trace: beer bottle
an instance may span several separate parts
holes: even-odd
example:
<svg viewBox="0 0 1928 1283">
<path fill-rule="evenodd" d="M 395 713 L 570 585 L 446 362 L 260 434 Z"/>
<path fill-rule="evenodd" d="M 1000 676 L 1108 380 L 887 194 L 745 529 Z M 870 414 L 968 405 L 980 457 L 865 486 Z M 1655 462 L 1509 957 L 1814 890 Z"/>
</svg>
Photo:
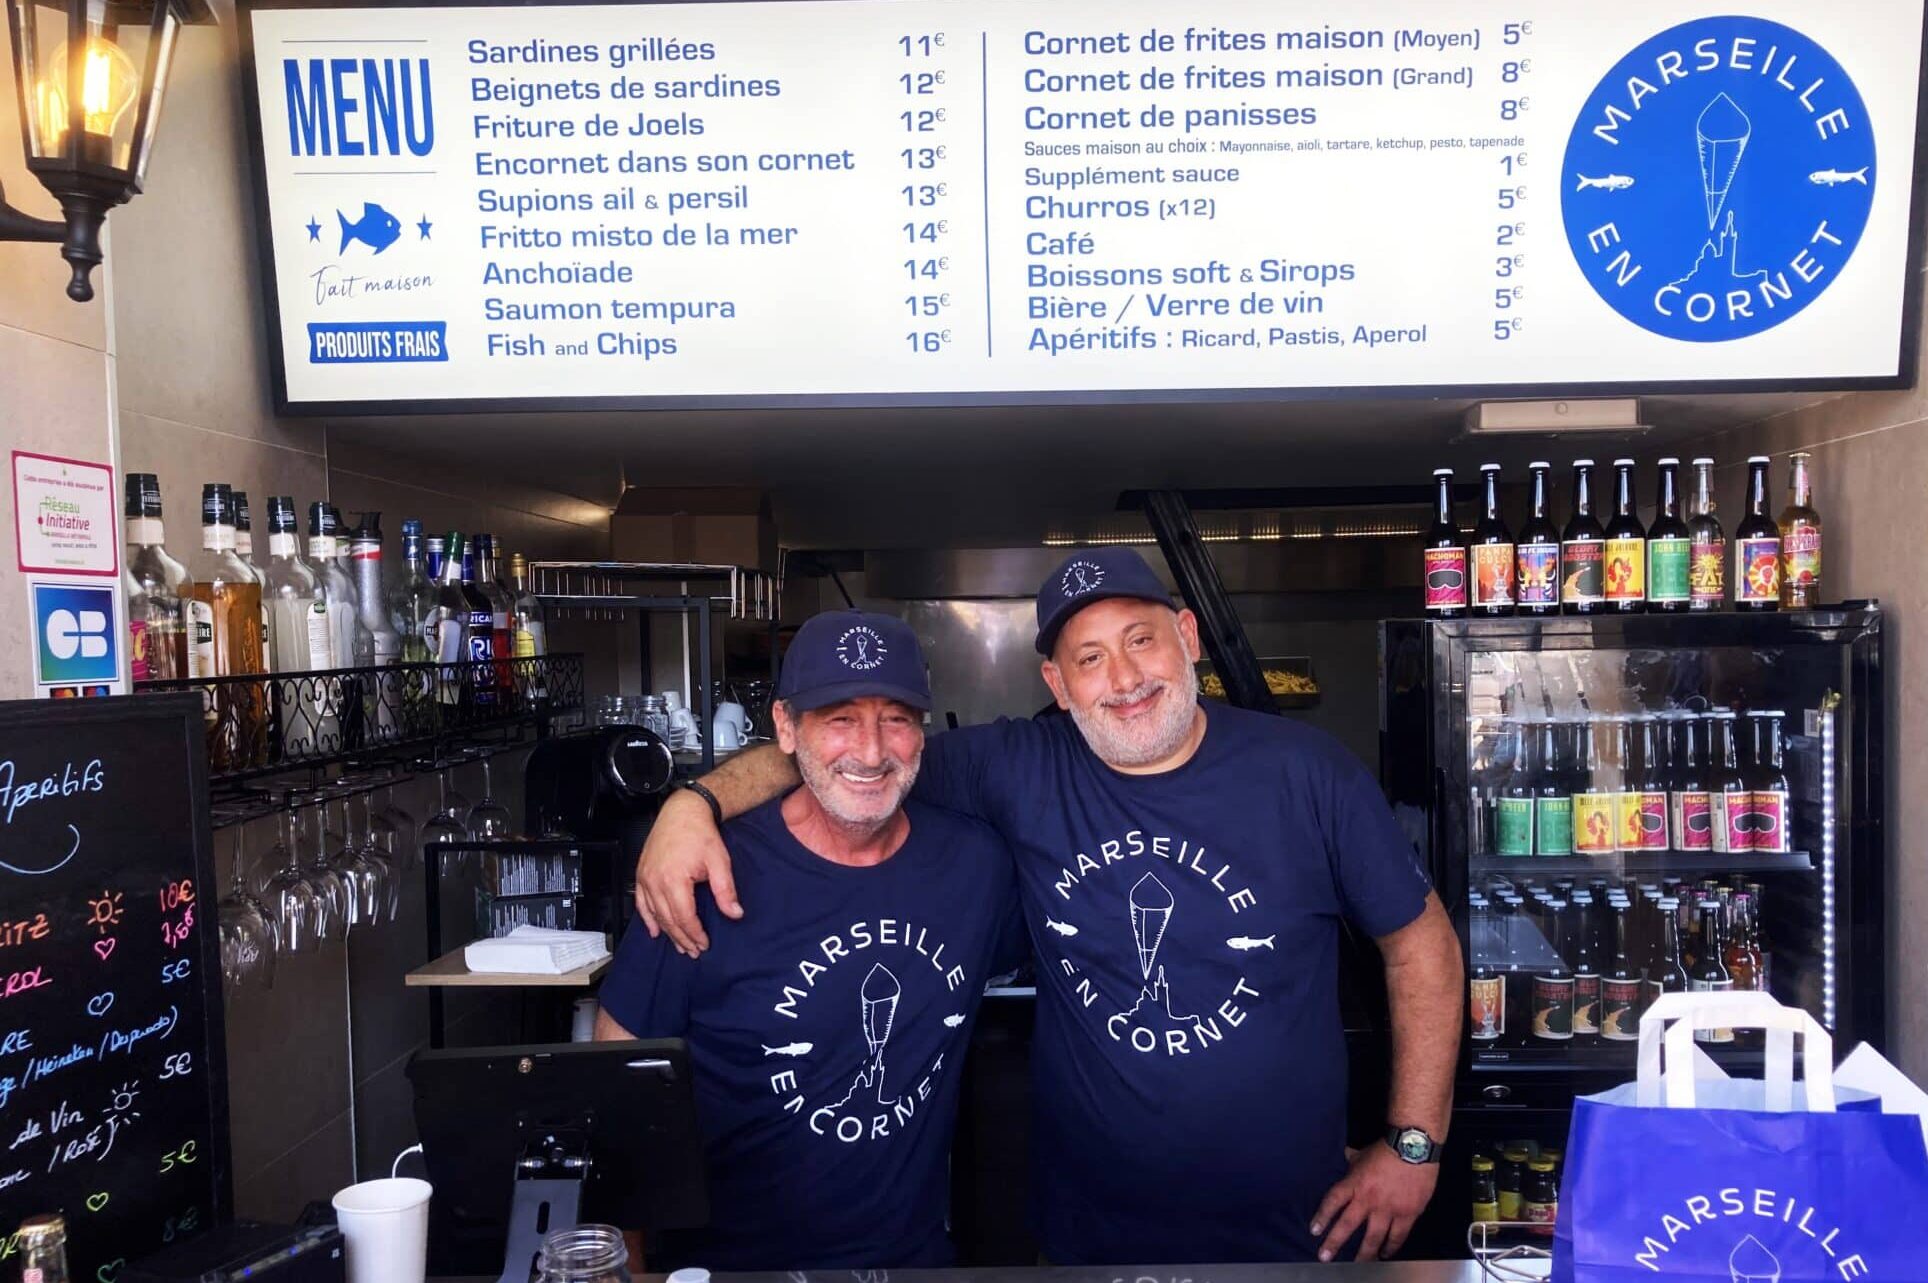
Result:
<svg viewBox="0 0 1928 1283">
<path fill-rule="evenodd" d="M 1610 612 L 1637 613 L 1646 609 L 1646 531 L 1636 514 L 1634 460 L 1624 458 L 1615 460 L 1615 511 L 1606 528 L 1605 585 L 1607 607 Z"/>
<path fill-rule="evenodd" d="M 1701 456 L 1693 460 L 1694 484 L 1688 524 L 1690 541 L 1690 610 L 1697 612 L 1719 611 L 1725 604 L 1725 574 L 1726 552 L 1724 531 L 1717 516 L 1713 487 L 1714 460 Z"/>
<path fill-rule="evenodd" d="M 1664 993 L 1687 992 L 1688 976 L 1682 964 L 1679 919 L 1679 904 L 1677 900 L 1663 898 L 1658 904 L 1657 922 L 1658 930 L 1654 963 L 1647 975 L 1649 1005 Z"/>
<path fill-rule="evenodd" d="M 1568 1042 L 1574 1038 L 1575 978 L 1566 961 L 1568 946 L 1568 905 L 1563 901 L 1555 900 L 1548 903 L 1550 957 L 1534 976 L 1532 984 L 1533 1036 L 1542 1041 Z"/>
<path fill-rule="evenodd" d="M 1730 931 L 1726 944 L 1725 960 L 1736 990 L 1747 991 L 1761 991 L 1761 960 L 1754 936 L 1755 898 L 1742 891 L 1734 897 Z"/>
<path fill-rule="evenodd" d="M 1782 728 L 1785 714 L 1779 711 L 1751 711 L 1752 750 L 1749 785 L 1751 822 L 1750 826 L 1751 850 L 1784 853 L 1790 850 L 1789 783 L 1784 769 Z"/>
<path fill-rule="evenodd" d="M 1536 800 L 1534 781 L 1538 764 L 1534 759 L 1537 754 L 1537 723 L 1509 720 L 1507 737 L 1512 745 L 1512 762 L 1507 781 L 1498 798 L 1495 826 L 1495 852 L 1503 856 L 1530 856 L 1534 850 L 1533 822 Z"/>
<path fill-rule="evenodd" d="M 1576 891 L 1570 911 L 1569 949 L 1574 980 L 1573 1033 L 1576 1042 L 1592 1042 L 1599 1036 L 1602 998 L 1602 977 L 1593 940 L 1594 906 L 1589 892 Z"/>
<path fill-rule="evenodd" d="M 1436 493 L 1434 520 L 1427 533 L 1423 555 L 1425 613 L 1431 618 L 1450 619 L 1464 617 L 1468 602 L 1467 553 L 1454 518 L 1452 491 L 1452 468 L 1435 469 Z"/>
<path fill-rule="evenodd" d="M 1550 1237 L 1555 1231 L 1559 1205 L 1558 1184 L 1555 1176 L 1556 1162 L 1544 1154 L 1530 1162 L 1526 1184 L 1523 1191 L 1520 1219 L 1535 1227 L 1528 1232 L 1540 1237 Z"/>
<path fill-rule="evenodd" d="M 1576 853 L 1589 856 L 1612 855 L 1617 849 L 1616 797 L 1618 790 L 1617 779 L 1602 739 L 1604 732 L 1601 719 L 1589 718 L 1578 723 L 1579 746 L 1576 755 L 1576 767 L 1585 774 L 1579 777 L 1573 802 L 1574 849 Z"/>
<path fill-rule="evenodd" d="M 1621 764 L 1619 786 L 1615 798 L 1615 850 L 1622 853 L 1642 850 L 1642 799 L 1644 791 L 1643 767 L 1633 717 L 1617 716 L 1612 719 L 1616 755 Z"/>
<path fill-rule="evenodd" d="M 1591 614 L 1600 610 L 1604 601 L 1605 532 L 1592 511 L 1591 475 L 1594 464 L 1591 459 L 1581 459 L 1574 462 L 1574 510 L 1562 534 L 1560 579 L 1562 608 L 1566 614 Z"/>
<path fill-rule="evenodd" d="M 1726 965 L 1720 905 L 1716 902 L 1702 902 L 1699 913 L 1701 943 L 1689 984 L 1690 992 L 1725 992 L 1734 989 L 1734 980 Z M 1734 1041 L 1734 1032 L 1731 1028 L 1697 1029 L 1694 1035 L 1696 1041 L 1708 1043 L 1730 1043 Z"/>
<path fill-rule="evenodd" d="M 1500 1221 L 1498 1185 L 1493 1158 L 1486 1155 L 1475 1155 L 1472 1160 L 1471 1219 L 1476 1224 L 1495 1224 Z"/>
<path fill-rule="evenodd" d="M 1601 979 L 1601 1013 L 1599 1021 L 1600 1037 L 1605 1041 L 1628 1042 L 1637 1041 L 1639 1015 L 1646 1005 L 1641 975 L 1633 966 L 1630 951 L 1630 909 L 1620 904 L 1614 911 L 1614 955 L 1609 970 Z"/>
<path fill-rule="evenodd" d="M 1722 855 L 1752 850 L 1751 784 L 1740 767 L 1735 714 L 1730 710 L 1719 710 L 1712 715 L 1713 764 L 1709 777 L 1710 798 L 1713 810 L 1712 850 Z"/>
<path fill-rule="evenodd" d="M 1818 514 L 1813 507 L 1809 452 L 1796 452 L 1790 456 L 1789 500 L 1779 519 L 1782 558 L 1780 591 L 1782 607 L 1786 609 L 1811 609 L 1820 606 L 1822 528 Z"/>
<path fill-rule="evenodd" d="M 1505 617 L 1514 613 L 1516 557 L 1513 537 L 1501 514 L 1498 491 L 1499 464 L 1483 464 L 1480 469 L 1482 476 L 1482 512 L 1473 529 L 1470 550 L 1472 569 L 1472 615 L 1480 617 Z"/>
<path fill-rule="evenodd" d="M 1567 754 L 1568 724 L 1552 719 L 1537 724 L 1539 735 L 1539 772 L 1535 786 L 1534 851 L 1538 856 L 1568 856 L 1574 852 L 1574 804 L 1572 792 L 1572 766 Z"/>
<path fill-rule="evenodd" d="M 1519 614 L 1534 616 L 1546 616 L 1559 614 L 1561 595 L 1560 575 L 1561 537 L 1550 517 L 1550 464 L 1543 462 L 1530 463 L 1531 491 L 1529 519 L 1521 529 L 1516 547 L 1516 594 Z"/>
<path fill-rule="evenodd" d="M 1525 940 L 1528 929 L 1523 899 L 1516 894 L 1503 897 L 1500 903 L 1497 927 L 1502 944 L 1504 962 L 1501 968 L 1504 1006 L 1504 1041 L 1509 1045 L 1524 1045 L 1530 1041 L 1531 1012 L 1530 1007 L 1531 974 L 1525 955 Z"/>
<path fill-rule="evenodd" d="M 1685 852 L 1706 852 L 1712 849 L 1712 803 L 1710 794 L 1707 737 L 1710 719 L 1689 713 L 1677 713 L 1670 718 L 1669 725 L 1674 746 L 1669 798 L 1669 838 L 1672 849 Z"/>
<path fill-rule="evenodd" d="M 1639 805 L 1638 849 L 1645 851 L 1664 851 L 1668 849 L 1669 770 L 1657 719 L 1653 715 L 1642 714 L 1634 720 L 1639 739 L 1641 767 Z"/>
<path fill-rule="evenodd" d="M 1489 906 L 1482 900 L 1474 906 L 1470 932 L 1473 942 L 1473 962 L 1469 974 L 1469 1037 L 1476 1043 L 1493 1044 L 1503 1038 L 1506 1030 L 1505 979 L 1494 964 L 1491 952 L 1492 916 Z"/>
<path fill-rule="evenodd" d="M 1765 455 L 1749 458 L 1747 514 L 1736 528 L 1734 539 L 1735 609 L 1745 611 L 1775 611 L 1780 605 L 1781 540 L 1779 527 L 1768 514 L 1768 482 L 1769 460 Z"/>
<path fill-rule="evenodd" d="M 1670 457 L 1660 460 L 1658 507 L 1654 523 L 1647 533 L 1647 593 L 1649 609 L 1665 613 L 1685 612 L 1690 605 L 1691 532 L 1681 513 L 1679 485 L 1679 459 Z"/>
</svg>

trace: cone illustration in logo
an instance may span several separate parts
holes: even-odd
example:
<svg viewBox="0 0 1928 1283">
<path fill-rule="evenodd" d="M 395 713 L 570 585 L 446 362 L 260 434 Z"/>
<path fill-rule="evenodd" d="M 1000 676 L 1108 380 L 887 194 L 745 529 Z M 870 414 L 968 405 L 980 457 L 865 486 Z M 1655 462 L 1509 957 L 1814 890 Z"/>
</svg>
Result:
<svg viewBox="0 0 1928 1283">
<path fill-rule="evenodd" d="M 1132 888 L 1129 894 L 1130 915 L 1143 979 L 1149 978 L 1175 903 L 1171 893 L 1153 874 L 1146 873 Z"/>
<path fill-rule="evenodd" d="M 1778 1259 L 1753 1236 L 1749 1235 L 1742 1239 L 1730 1255 L 1729 1263 L 1732 1283 L 1780 1283 L 1782 1268 Z"/>
<path fill-rule="evenodd" d="M 901 993 L 901 987 L 895 976 L 881 964 L 875 964 L 861 987 L 862 1024 L 871 1060 L 878 1059 L 890 1035 Z"/>
<path fill-rule="evenodd" d="M 1726 201 L 1731 184 L 1751 136 L 1752 123 L 1728 95 L 1720 92 L 1702 111 L 1696 122 L 1696 137 L 1709 229 L 1713 227 Z"/>
</svg>

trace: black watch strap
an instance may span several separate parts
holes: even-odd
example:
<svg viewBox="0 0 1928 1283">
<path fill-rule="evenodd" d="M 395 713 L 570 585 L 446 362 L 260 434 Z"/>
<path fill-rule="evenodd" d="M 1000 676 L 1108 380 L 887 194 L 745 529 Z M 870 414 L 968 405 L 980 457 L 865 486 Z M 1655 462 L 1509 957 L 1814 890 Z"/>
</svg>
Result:
<svg viewBox="0 0 1928 1283">
<path fill-rule="evenodd" d="M 715 795 L 699 781 L 691 779 L 680 782 L 678 787 L 698 795 L 707 803 L 715 824 L 719 831 L 723 827 L 725 819 L 721 805 Z"/>
<path fill-rule="evenodd" d="M 1422 1128 L 1393 1125 L 1388 1128 L 1386 1142 L 1404 1162 L 1416 1165 L 1440 1162 L 1443 1147 Z"/>
</svg>

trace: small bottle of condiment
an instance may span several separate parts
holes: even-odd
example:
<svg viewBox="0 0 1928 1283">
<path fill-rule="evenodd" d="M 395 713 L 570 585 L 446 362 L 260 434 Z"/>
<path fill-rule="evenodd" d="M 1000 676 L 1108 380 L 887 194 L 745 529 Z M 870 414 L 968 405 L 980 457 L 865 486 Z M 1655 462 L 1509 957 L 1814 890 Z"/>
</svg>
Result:
<svg viewBox="0 0 1928 1283">
<path fill-rule="evenodd" d="M 1559 1200 L 1557 1179 L 1554 1174 L 1557 1166 L 1556 1159 L 1543 1155 L 1531 1162 L 1523 1194 L 1520 1219 L 1535 1226 L 1533 1234 L 1550 1237 L 1557 1217 Z"/>
<path fill-rule="evenodd" d="M 30 1217 L 20 1225 L 15 1241 L 21 1257 L 21 1283 L 69 1283 L 64 1217 L 56 1214 Z"/>
<path fill-rule="evenodd" d="M 1522 1146 L 1507 1146 L 1502 1153 L 1502 1161 L 1498 1170 L 1497 1200 L 1500 1221 L 1518 1222 L 1522 1217 L 1528 1150 Z"/>
<path fill-rule="evenodd" d="M 1493 1158 L 1480 1154 L 1472 1159 L 1472 1179 L 1471 1218 L 1473 1222 L 1492 1224 L 1500 1221 L 1498 1186 Z"/>
</svg>

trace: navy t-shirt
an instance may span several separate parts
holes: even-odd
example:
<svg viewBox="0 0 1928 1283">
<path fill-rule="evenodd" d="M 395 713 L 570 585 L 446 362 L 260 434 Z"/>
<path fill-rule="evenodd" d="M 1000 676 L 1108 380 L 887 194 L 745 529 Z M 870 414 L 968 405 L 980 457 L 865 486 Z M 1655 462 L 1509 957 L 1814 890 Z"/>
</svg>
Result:
<svg viewBox="0 0 1928 1283">
<path fill-rule="evenodd" d="M 683 1037 L 690 1043 L 698 1117 L 705 1136 L 711 1221 L 709 1229 L 667 1241 L 673 1254 L 710 1269 L 745 1270 L 943 1266 L 952 1260 L 946 1229 L 949 1154 L 965 1051 L 1002 928 L 1016 921 L 1012 863 L 1003 841 L 983 823 L 909 802 L 910 836 L 886 862 L 861 869 L 825 861 L 796 840 L 774 801 L 732 821 L 723 829 L 743 903 L 755 909 L 741 923 L 722 918 L 705 888 L 697 902 L 712 948 L 693 961 L 633 923 L 600 990 L 601 1006 L 636 1037 Z"/>
<path fill-rule="evenodd" d="M 1021 898 L 1039 961 L 1033 1148 L 1034 1213 L 1042 1250 L 1055 1265 L 1311 1260 L 1318 1247 L 1308 1227 L 1320 1198 L 1345 1171 L 1347 1065 L 1336 974 L 1341 919 L 1378 938 L 1409 924 L 1422 912 L 1429 883 L 1372 777 L 1330 736 L 1286 719 L 1212 705 L 1199 751 L 1179 769 L 1149 777 L 1118 774 L 1091 752 L 1070 717 L 1001 722 L 935 736 L 927 745 L 916 797 L 984 818 L 1001 831 L 1016 857 Z"/>
</svg>

